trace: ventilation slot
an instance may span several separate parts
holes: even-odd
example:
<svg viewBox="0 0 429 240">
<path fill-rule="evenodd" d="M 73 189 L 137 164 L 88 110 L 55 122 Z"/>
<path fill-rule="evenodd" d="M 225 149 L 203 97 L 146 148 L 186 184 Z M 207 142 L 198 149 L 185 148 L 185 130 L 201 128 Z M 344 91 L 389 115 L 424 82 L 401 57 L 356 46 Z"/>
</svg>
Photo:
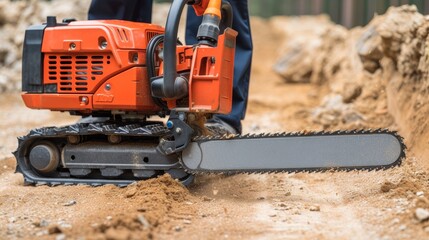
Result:
<svg viewBox="0 0 429 240">
<path fill-rule="evenodd" d="M 147 44 L 148 44 L 151 39 L 156 36 L 162 34 L 158 32 L 152 32 L 148 31 L 150 32 L 146 32 Z"/>
<path fill-rule="evenodd" d="M 90 92 L 97 88 L 99 83 L 98 81 L 103 79 L 106 71 L 103 64 L 110 64 L 112 57 L 111 55 L 89 54 L 91 55 L 51 55 L 47 54 L 45 57 L 46 66 L 44 70 L 46 80 L 51 84 L 57 84 L 59 93 L 81 93 Z"/>
<path fill-rule="evenodd" d="M 91 74 L 94 75 L 98 76 L 103 75 L 103 62 L 104 56 L 92 56 L 91 59 Z"/>
<path fill-rule="evenodd" d="M 120 28 L 116 28 L 118 34 L 121 41 L 123 42 L 127 42 L 129 41 L 126 30 L 121 28 L 120 30 Z"/>
<path fill-rule="evenodd" d="M 104 56 L 98 55 L 93 56 L 79 55 L 75 56 L 69 55 L 47 55 L 47 61 L 48 65 L 46 70 L 48 74 L 47 79 L 58 84 L 60 92 L 70 92 L 74 91 L 79 92 L 88 92 L 88 80 L 91 79 L 96 80 L 95 76 L 100 77 L 103 73 L 103 64 Z"/>
</svg>

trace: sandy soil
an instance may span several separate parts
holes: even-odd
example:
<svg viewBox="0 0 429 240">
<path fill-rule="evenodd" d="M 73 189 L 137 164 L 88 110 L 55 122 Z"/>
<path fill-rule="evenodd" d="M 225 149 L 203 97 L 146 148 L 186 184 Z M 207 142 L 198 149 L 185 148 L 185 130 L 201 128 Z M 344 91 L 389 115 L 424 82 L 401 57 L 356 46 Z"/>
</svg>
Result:
<svg viewBox="0 0 429 240">
<path fill-rule="evenodd" d="M 427 174 L 428 158 L 425 151 L 428 133 L 425 122 L 429 107 L 424 100 L 424 81 L 409 81 L 391 62 L 381 64 L 375 74 L 364 73 L 362 64 L 339 67 L 329 78 L 314 78 L 302 83 L 289 83 L 271 70 L 279 55 L 278 45 L 291 38 L 270 30 L 266 25 L 274 22 L 253 19 L 255 51 L 248 114 L 244 123 L 245 132 L 266 132 L 335 129 L 347 129 L 357 127 L 386 127 L 399 130 L 408 145 L 407 157 L 401 167 L 382 171 L 369 172 L 365 171 L 281 174 L 262 174 L 225 176 L 219 175 L 197 176 L 195 184 L 187 189 L 167 176 L 134 184 L 122 189 L 112 186 L 92 187 L 84 186 L 30 187 L 22 185 L 22 176 L 14 173 L 14 161 L 10 153 L 15 147 L 15 137 L 34 127 L 49 125 L 62 125 L 76 120 L 64 114 L 26 110 L 15 93 L 0 96 L 1 113 L 0 118 L 2 162 L 0 160 L 0 239 L 273 239 L 427 239 L 429 235 L 429 221 L 419 220 L 415 216 L 417 209 L 429 209 L 429 180 Z M 362 87 L 362 93 L 349 104 L 340 101 L 340 108 L 333 108 L 329 100 L 343 93 L 336 83 L 352 70 L 347 80 Z M 337 113 L 350 112 L 361 117 L 348 122 L 349 116 Z M 367 29 L 356 29 L 349 34 L 360 34 Z M 299 19 L 287 20 L 299 25 Z M 326 52 L 320 51 L 313 54 L 320 56 Z M 385 78 L 393 79 L 388 83 L 383 82 Z M 320 60 L 328 66 L 329 60 Z M 343 57 L 339 62 L 346 63 Z"/>
</svg>

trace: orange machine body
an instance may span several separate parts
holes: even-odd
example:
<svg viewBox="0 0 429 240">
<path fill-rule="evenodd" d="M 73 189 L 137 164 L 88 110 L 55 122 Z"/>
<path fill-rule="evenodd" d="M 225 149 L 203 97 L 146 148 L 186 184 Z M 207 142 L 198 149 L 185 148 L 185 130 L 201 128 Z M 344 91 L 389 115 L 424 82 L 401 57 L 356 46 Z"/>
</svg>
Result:
<svg viewBox="0 0 429 240">
<path fill-rule="evenodd" d="M 146 55 L 146 49 L 151 38 L 164 32 L 163 28 L 156 25 L 116 20 L 106 20 L 104 21 L 75 21 L 57 26 L 44 28 L 41 44 L 41 90 L 37 92 L 27 91 L 22 94 L 23 100 L 28 107 L 36 109 L 48 109 L 56 111 L 69 111 L 75 114 L 87 115 L 97 112 L 136 112 L 148 115 L 155 114 L 161 109 L 153 100 L 151 92 L 150 81 L 147 74 Z M 224 34 L 220 36 L 217 47 L 199 46 L 177 46 L 176 54 L 177 60 L 177 72 L 190 72 L 188 95 L 183 99 L 165 99 L 170 109 L 179 107 L 194 112 L 229 113 L 231 109 L 232 97 L 233 66 L 236 32 L 228 28 Z M 162 75 L 162 61 L 158 56 L 156 64 L 158 75 Z"/>
</svg>

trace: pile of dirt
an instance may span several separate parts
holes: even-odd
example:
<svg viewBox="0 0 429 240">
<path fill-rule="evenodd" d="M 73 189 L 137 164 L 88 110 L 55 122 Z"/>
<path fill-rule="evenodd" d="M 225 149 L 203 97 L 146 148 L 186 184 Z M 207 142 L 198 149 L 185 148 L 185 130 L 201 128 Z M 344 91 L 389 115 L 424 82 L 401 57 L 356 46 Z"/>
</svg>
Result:
<svg viewBox="0 0 429 240">
<path fill-rule="evenodd" d="M 406 133 L 405 137 L 412 141 L 407 144 L 416 144 L 429 130 L 425 121 L 429 109 L 427 104 L 428 86 L 429 53 L 427 43 L 429 28 L 429 21 L 417 11 L 415 6 L 404 5 L 400 7 L 390 7 L 385 15 L 376 16 L 366 27 L 359 27 L 348 30 L 329 21 L 322 17 L 303 19 L 297 22 L 310 22 L 296 27 L 291 27 L 296 20 L 285 18 L 276 18 L 272 20 L 272 26 L 279 26 L 274 30 L 286 32 L 281 56 L 275 65 L 274 70 L 283 77 L 286 82 L 311 82 L 329 85 L 330 93 L 325 97 L 320 106 L 312 111 L 313 122 L 323 125 L 325 129 L 344 128 L 374 128 L 390 126 L 391 129 L 399 129 Z M 318 26 L 316 31 L 306 30 L 306 25 Z"/>
<path fill-rule="evenodd" d="M 277 17 L 271 19 L 270 24 L 273 30 L 283 37 L 283 43 L 280 48 L 280 56 L 272 69 L 282 77 L 286 83 L 311 83 L 329 86 L 328 94 L 321 100 L 321 105 L 310 113 L 315 124 L 320 124 L 326 129 L 334 129 L 339 127 L 353 129 L 366 127 L 389 126 L 394 120 L 386 114 L 386 103 L 377 99 L 386 98 L 385 93 L 381 91 L 382 85 L 372 79 L 377 78 L 366 71 L 359 55 L 361 38 L 365 32 L 365 28 L 359 27 L 349 30 L 330 21 L 327 17 L 322 15 L 313 17 L 297 17 L 293 18 Z M 370 99 L 369 104 L 357 104 L 356 98 L 365 99 Z M 376 114 L 366 114 L 376 109 Z"/>
<path fill-rule="evenodd" d="M 308 16 L 289 18 L 291 17 L 273 17 L 270 21 L 271 29 L 285 39 L 283 44 L 277 49 L 281 52 L 281 56 L 273 67 L 274 71 L 281 75 L 286 82 L 306 82 L 319 83 L 324 82 L 331 78 L 337 71 L 344 59 L 348 57 L 347 52 L 342 51 L 347 45 L 347 40 L 350 34 L 347 29 L 330 21 L 327 15 L 321 15 L 312 17 Z"/>
<path fill-rule="evenodd" d="M 84 237 L 88 239 L 151 239 L 154 233 L 159 233 L 161 230 L 165 235 L 169 232 L 179 231 L 180 226 L 174 224 L 176 219 L 189 219 L 196 211 L 191 204 L 196 200 L 184 186 L 167 174 L 154 179 L 134 183 L 124 188 L 120 188 L 115 186 L 103 186 L 96 189 L 99 194 L 101 193 L 100 199 L 117 202 L 122 207 L 112 206 L 106 202 L 101 202 L 95 207 L 97 211 L 86 217 L 86 221 L 72 223 L 73 228 L 65 228 L 60 225 L 50 225 L 46 226 L 48 234 L 55 235 L 75 236 Z M 91 225 L 86 224 L 91 221 Z"/>
<path fill-rule="evenodd" d="M 386 198 L 393 199 L 397 202 L 397 206 L 395 206 L 398 210 L 394 219 L 396 219 L 394 224 L 401 224 L 400 226 L 411 230 L 416 233 L 422 230 L 429 233 L 429 179 L 427 171 L 421 168 L 421 164 L 410 159 L 407 159 L 407 161 L 401 169 L 401 172 L 396 180 L 383 182 L 380 187 L 380 191 L 384 194 Z M 404 207 L 396 207 L 400 205 Z"/>
</svg>

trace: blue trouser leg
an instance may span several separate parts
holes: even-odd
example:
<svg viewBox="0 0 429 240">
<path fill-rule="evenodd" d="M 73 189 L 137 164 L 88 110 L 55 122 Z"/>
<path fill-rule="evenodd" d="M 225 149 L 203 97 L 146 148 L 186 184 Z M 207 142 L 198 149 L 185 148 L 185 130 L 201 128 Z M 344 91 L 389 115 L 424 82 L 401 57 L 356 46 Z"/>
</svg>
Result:
<svg viewBox="0 0 429 240">
<path fill-rule="evenodd" d="M 247 105 L 249 85 L 252 56 L 252 42 L 247 0 L 228 0 L 232 6 L 233 12 L 233 29 L 238 31 L 234 65 L 233 103 L 232 112 L 228 115 L 217 115 L 216 117 L 226 122 L 236 129 L 240 134 L 242 130 L 241 124 L 241 120 L 244 119 Z M 198 28 L 203 18 L 196 16 L 192 7 L 189 6 L 187 16 L 186 39 L 186 44 L 193 44 L 197 43 L 197 39 L 196 39 Z"/>
<path fill-rule="evenodd" d="M 88 15 L 88 20 L 109 19 L 116 19 L 132 21 L 139 22 L 143 22 L 150 23 L 152 14 L 152 0 L 96 0 L 92 0 L 89 10 Z"/>
</svg>

